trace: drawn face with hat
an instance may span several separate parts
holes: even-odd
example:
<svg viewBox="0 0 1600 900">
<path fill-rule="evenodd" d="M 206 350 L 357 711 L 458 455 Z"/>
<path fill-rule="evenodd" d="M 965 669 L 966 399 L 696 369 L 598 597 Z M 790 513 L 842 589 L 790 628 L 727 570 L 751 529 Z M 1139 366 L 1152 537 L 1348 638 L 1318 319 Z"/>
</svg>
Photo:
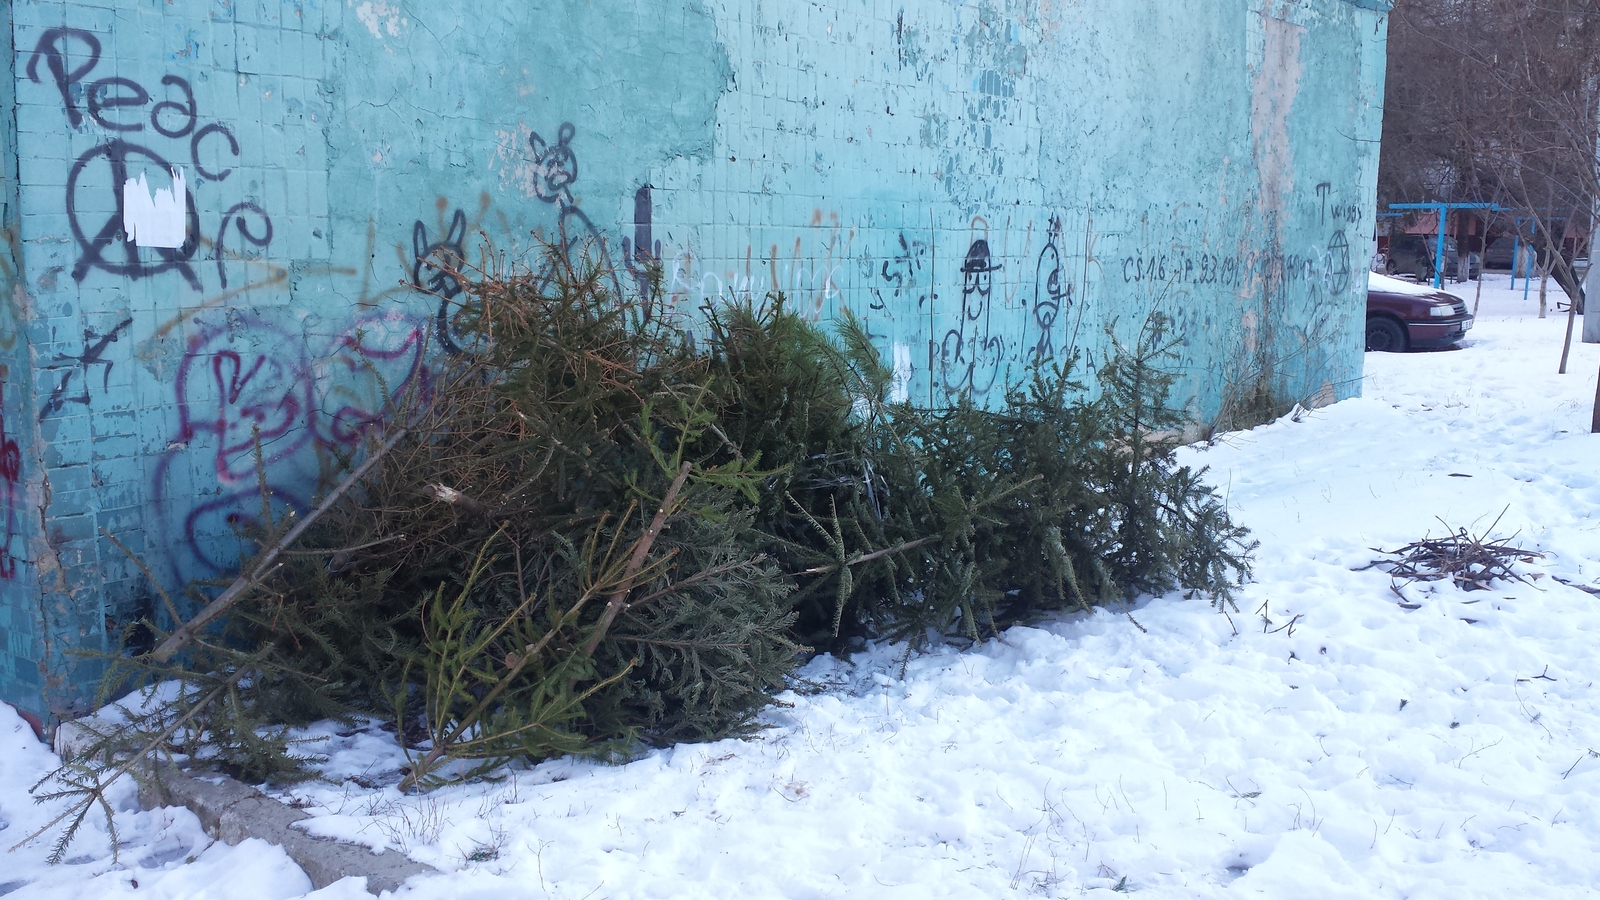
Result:
<svg viewBox="0 0 1600 900">
<path fill-rule="evenodd" d="M 977 239 L 971 244 L 962 267 L 963 279 L 963 310 L 966 317 L 976 321 L 987 307 L 992 288 L 992 272 L 1002 267 L 992 262 L 989 246 L 985 239 Z"/>
</svg>

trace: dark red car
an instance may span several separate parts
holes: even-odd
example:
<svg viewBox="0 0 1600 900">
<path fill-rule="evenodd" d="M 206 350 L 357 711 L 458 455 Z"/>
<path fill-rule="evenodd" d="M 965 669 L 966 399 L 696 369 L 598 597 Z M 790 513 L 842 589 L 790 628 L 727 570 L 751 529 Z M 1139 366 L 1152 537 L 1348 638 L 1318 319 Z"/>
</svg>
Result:
<svg viewBox="0 0 1600 900">
<path fill-rule="evenodd" d="M 1449 346 L 1463 338 L 1474 322 L 1463 300 L 1430 286 L 1369 272 L 1366 326 L 1366 351 L 1392 352 Z"/>
</svg>

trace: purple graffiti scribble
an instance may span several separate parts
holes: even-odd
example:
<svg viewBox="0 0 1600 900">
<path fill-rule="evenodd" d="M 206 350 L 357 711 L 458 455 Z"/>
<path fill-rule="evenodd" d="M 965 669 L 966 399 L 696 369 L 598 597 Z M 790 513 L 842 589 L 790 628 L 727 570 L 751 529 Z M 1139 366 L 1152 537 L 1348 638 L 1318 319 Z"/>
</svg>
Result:
<svg viewBox="0 0 1600 900">
<path fill-rule="evenodd" d="M 407 391 L 415 391 L 419 399 L 427 397 L 432 382 L 426 359 L 429 334 L 426 326 L 410 315 L 394 312 L 359 320 L 335 338 L 331 350 L 320 360 L 317 380 L 324 403 L 314 422 L 317 442 L 324 448 L 352 449 L 381 426 L 387 412 L 403 403 Z M 377 370 L 385 375 L 381 381 L 373 376 Z M 385 385 L 390 389 L 387 395 L 382 392 Z"/>
<path fill-rule="evenodd" d="M 169 511 L 163 520 L 172 545 L 187 548 L 188 561 L 173 560 L 173 577 L 223 574 L 240 562 L 225 538 L 260 527 L 263 502 L 255 458 L 258 435 L 267 477 L 268 505 L 276 510 L 308 508 L 306 489 L 324 475 L 327 456 L 348 457 L 412 391 L 424 398 L 432 383 L 426 360 L 430 332 L 426 319 L 396 311 L 364 317 L 311 346 L 306 337 L 266 322 L 247 320 L 202 331 L 189 341 L 175 384 L 179 426 L 155 473 L 155 497 Z M 209 471 L 183 469 L 196 452 L 210 453 Z M 214 477 L 217 490 L 205 484 Z"/>
<path fill-rule="evenodd" d="M 255 478 L 254 447 L 258 428 L 264 463 L 276 463 L 293 455 L 311 439 L 306 417 L 313 404 L 305 377 L 304 342 L 278 329 L 256 329 L 247 340 L 239 340 L 227 329 L 218 329 L 194 337 L 180 367 L 175 387 L 180 426 L 173 442 L 185 445 L 208 436 L 213 437 L 215 475 L 224 486 Z"/>
<path fill-rule="evenodd" d="M 0 578 L 10 580 L 16 577 L 18 566 L 11 550 L 13 540 L 17 533 L 16 512 L 18 505 L 21 471 L 21 457 L 19 445 L 6 431 L 4 410 L 0 408 L 0 501 L 4 507 L 4 532 L 0 539 Z M 3 384 L 0 384 L 0 394 L 3 394 Z"/>
</svg>

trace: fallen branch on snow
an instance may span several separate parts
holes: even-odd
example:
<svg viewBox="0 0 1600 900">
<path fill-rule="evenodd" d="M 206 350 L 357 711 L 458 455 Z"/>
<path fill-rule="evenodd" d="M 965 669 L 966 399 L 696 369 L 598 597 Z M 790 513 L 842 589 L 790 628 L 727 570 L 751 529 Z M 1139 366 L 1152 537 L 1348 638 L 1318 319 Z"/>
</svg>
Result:
<svg viewBox="0 0 1600 900">
<path fill-rule="evenodd" d="M 1516 537 L 1499 540 L 1486 540 L 1485 535 L 1472 535 L 1463 527 L 1444 538 L 1417 541 L 1393 551 L 1371 548 L 1395 559 L 1378 559 L 1362 569 L 1377 567 L 1387 572 L 1397 581 L 1411 582 L 1450 580 L 1463 590 L 1485 590 L 1497 578 L 1532 583 L 1512 569 L 1517 562 L 1528 563 L 1544 557 L 1542 553 L 1524 549 L 1510 542 Z"/>
</svg>

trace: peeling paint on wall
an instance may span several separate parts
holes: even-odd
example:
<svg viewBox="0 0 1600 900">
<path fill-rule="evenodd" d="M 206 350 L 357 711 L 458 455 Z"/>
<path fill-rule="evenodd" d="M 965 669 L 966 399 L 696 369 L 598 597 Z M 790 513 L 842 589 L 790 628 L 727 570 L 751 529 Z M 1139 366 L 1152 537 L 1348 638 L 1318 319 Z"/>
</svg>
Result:
<svg viewBox="0 0 1600 900">
<path fill-rule="evenodd" d="M 1265 39 L 1264 58 L 1252 82 L 1250 101 L 1250 128 L 1253 157 L 1258 174 L 1261 211 L 1274 218 L 1282 239 L 1282 223 L 1275 220 L 1286 214 L 1286 202 L 1294 190 L 1293 152 L 1288 131 L 1288 121 L 1303 78 L 1301 45 L 1305 29 L 1263 10 L 1260 15 Z"/>
<path fill-rule="evenodd" d="M 347 0 L 354 11 L 357 19 L 373 36 L 381 41 L 386 37 L 400 37 L 410 24 L 410 20 L 404 16 L 400 7 L 381 0 Z"/>
</svg>

